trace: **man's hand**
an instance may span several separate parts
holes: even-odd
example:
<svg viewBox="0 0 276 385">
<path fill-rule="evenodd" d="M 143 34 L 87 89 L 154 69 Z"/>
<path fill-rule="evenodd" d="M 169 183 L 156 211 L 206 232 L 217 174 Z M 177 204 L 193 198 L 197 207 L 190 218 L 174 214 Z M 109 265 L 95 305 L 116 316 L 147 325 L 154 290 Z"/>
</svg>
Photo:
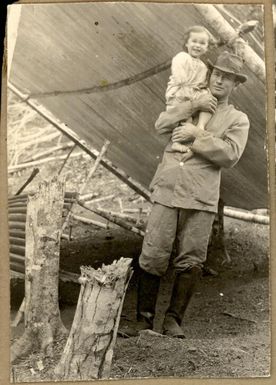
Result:
<svg viewBox="0 0 276 385">
<path fill-rule="evenodd" d="M 197 99 L 192 102 L 195 110 L 203 111 L 213 113 L 216 111 L 217 105 L 217 99 L 213 96 L 210 94 L 206 94 L 202 95 Z"/>
<path fill-rule="evenodd" d="M 191 123 L 187 122 L 180 126 L 175 128 L 172 134 L 172 141 L 175 142 L 184 142 L 194 140 L 203 130 L 195 126 Z"/>
</svg>

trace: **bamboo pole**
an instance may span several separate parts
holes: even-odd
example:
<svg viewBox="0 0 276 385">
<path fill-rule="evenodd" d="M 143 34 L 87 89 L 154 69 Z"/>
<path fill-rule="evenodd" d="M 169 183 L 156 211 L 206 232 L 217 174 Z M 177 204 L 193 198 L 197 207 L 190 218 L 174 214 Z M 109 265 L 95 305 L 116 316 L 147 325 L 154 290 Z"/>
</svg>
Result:
<svg viewBox="0 0 276 385">
<path fill-rule="evenodd" d="M 97 151 L 90 148 L 68 127 L 63 123 L 56 118 L 44 107 L 35 100 L 34 99 L 30 100 L 27 95 L 23 93 L 15 86 L 10 82 L 8 82 L 8 88 L 22 100 L 27 104 L 41 116 L 69 138 L 75 143 L 83 150 L 93 158 L 96 159 L 99 153 Z M 125 172 L 114 166 L 108 159 L 102 158 L 101 163 L 105 168 L 111 172 L 136 192 L 142 196 L 146 199 L 150 201 L 150 192 L 132 178 L 128 176 Z"/>
<path fill-rule="evenodd" d="M 194 6 L 208 24 L 226 44 L 230 45 L 234 48 L 238 38 L 239 40 L 240 46 L 238 54 L 242 57 L 247 65 L 254 74 L 264 83 L 266 78 L 265 65 L 264 61 L 260 58 L 252 48 L 246 43 L 244 39 L 240 38 L 234 28 L 228 23 L 217 9 L 212 5 L 208 4 L 204 4 L 194 3 Z"/>
<path fill-rule="evenodd" d="M 23 276 L 23 280 L 25 276 L 25 267 L 23 263 L 22 262 L 20 263 L 14 261 L 10 261 L 10 267 L 11 271 L 16 271 L 14 272 L 21 273 Z"/>
<path fill-rule="evenodd" d="M 27 207 L 8 207 L 8 214 L 26 214 L 27 210 Z"/>
<path fill-rule="evenodd" d="M 72 218 L 83 223 L 91 225 L 96 225 L 94 226 L 100 227 L 106 229 L 108 228 L 108 225 L 105 223 L 91 219 L 81 216 L 73 214 L 72 213 Z"/>
<path fill-rule="evenodd" d="M 9 221 L 9 228 L 12 230 L 18 229 L 23 230 L 25 230 L 25 223 L 17 222 Z"/>
<path fill-rule="evenodd" d="M 115 194 L 111 194 L 106 196 L 93 199 L 89 199 L 85 200 L 81 199 L 81 197 L 78 198 L 82 201 L 84 201 L 88 204 L 103 202 L 104 201 L 113 199 L 115 196 Z"/>
<path fill-rule="evenodd" d="M 24 222 L 25 224 L 26 218 L 26 214 L 18 213 L 10 213 L 8 217 L 8 218 L 11 223 L 12 221 L 19 222 Z"/>
<path fill-rule="evenodd" d="M 68 156 L 66 155 L 60 155 L 60 156 L 44 158 L 44 159 L 31 162 L 28 162 L 24 163 L 14 166 L 9 167 L 8 169 L 8 173 L 10 173 L 10 174 L 24 169 L 35 166 L 54 161 L 57 161 L 65 159 Z M 84 155 L 83 152 L 77 152 L 79 153 L 72 154 L 71 157 L 72 158 L 79 157 Z"/>
<path fill-rule="evenodd" d="M 22 231 L 19 229 L 9 229 L 9 235 L 10 237 L 14 237 L 18 238 L 25 239 L 25 231 L 26 230 Z"/>
<path fill-rule="evenodd" d="M 13 254 L 25 257 L 25 245 L 20 245 L 10 244 L 10 253 Z"/>
<path fill-rule="evenodd" d="M 98 197 L 99 195 L 99 193 L 94 192 L 96 193 L 91 193 L 83 194 L 79 196 L 79 199 L 83 201 L 87 201 L 85 202 L 92 200 L 93 202 L 93 199 Z"/>
<path fill-rule="evenodd" d="M 92 212 L 101 216 L 111 222 L 116 224 L 121 227 L 132 232 L 141 236 L 144 237 L 145 233 L 145 232 L 136 227 L 129 224 L 124 220 L 120 218 L 116 218 L 115 216 L 105 212 L 99 209 L 95 208 L 88 207 L 86 203 L 79 200 L 76 202 L 82 207 Z"/>
<path fill-rule="evenodd" d="M 67 149 L 68 148 L 70 148 L 74 146 L 74 143 L 71 143 L 69 142 L 62 145 L 55 146 L 42 152 L 37 153 L 39 154 L 33 155 L 29 158 L 28 158 L 26 162 L 36 161 L 37 160 L 46 156 L 47 155 L 52 154 L 55 152 Z"/>
<path fill-rule="evenodd" d="M 113 211 L 109 210 L 99 207 L 98 208 L 99 210 L 117 218 L 124 219 L 130 222 L 138 223 L 137 222 L 137 218 L 134 218 L 136 217 L 124 213 L 118 212 Z"/>
<path fill-rule="evenodd" d="M 249 222 L 254 223 L 265 225 L 269 225 L 270 221 L 269 220 L 269 216 L 262 215 L 251 213 L 253 212 L 245 212 L 228 207 L 224 207 L 224 215 L 233 218 Z"/>
<path fill-rule="evenodd" d="M 14 245 L 23 246 L 25 247 L 25 239 L 14 237 L 9 237 L 9 241 L 10 245 Z"/>
<path fill-rule="evenodd" d="M 10 253 L 9 256 L 10 256 L 10 260 L 13 262 L 20 263 L 22 263 L 23 266 L 25 262 L 25 258 L 22 256 L 12 253 Z"/>
</svg>

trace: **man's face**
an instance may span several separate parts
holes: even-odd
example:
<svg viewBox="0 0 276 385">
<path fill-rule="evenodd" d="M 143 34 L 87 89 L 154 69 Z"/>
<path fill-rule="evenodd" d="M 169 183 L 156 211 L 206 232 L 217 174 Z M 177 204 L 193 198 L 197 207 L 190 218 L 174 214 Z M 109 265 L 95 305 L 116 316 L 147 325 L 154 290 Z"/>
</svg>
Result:
<svg viewBox="0 0 276 385">
<path fill-rule="evenodd" d="M 214 96 L 219 100 L 223 100 L 228 99 L 232 91 L 237 85 L 238 83 L 234 74 L 230 74 L 222 71 L 218 69 L 214 68 L 210 77 L 209 86 L 211 92 L 213 96 Z"/>
</svg>

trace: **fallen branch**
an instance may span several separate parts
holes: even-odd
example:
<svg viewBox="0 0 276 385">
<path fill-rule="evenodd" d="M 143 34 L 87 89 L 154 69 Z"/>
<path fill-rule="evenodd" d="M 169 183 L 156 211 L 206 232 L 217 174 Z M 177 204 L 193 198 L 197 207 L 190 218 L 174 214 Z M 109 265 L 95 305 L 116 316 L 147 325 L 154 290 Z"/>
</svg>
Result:
<svg viewBox="0 0 276 385">
<path fill-rule="evenodd" d="M 223 312 L 222 314 L 236 319 L 243 320 L 254 323 L 257 323 L 257 321 L 250 319 L 238 316 L 232 313 L 227 312 Z"/>
</svg>

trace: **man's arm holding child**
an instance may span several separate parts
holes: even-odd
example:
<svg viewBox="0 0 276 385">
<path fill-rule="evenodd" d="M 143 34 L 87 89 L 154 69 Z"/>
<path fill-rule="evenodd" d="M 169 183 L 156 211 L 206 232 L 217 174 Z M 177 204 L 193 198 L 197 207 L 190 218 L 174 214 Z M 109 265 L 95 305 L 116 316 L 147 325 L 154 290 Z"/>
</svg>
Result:
<svg viewBox="0 0 276 385">
<path fill-rule="evenodd" d="M 186 120 L 192 116 L 199 111 L 204 111 L 214 113 L 216 109 L 217 103 L 217 99 L 210 94 L 200 96 L 197 100 L 191 101 L 187 101 L 175 106 L 171 106 L 170 109 L 161 113 L 155 124 L 155 128 L 160 135 L 165 134 L 171 133 L 177 126 L 180 121 Z"/>
<path fill-rule="evenodd" d="M 179 127 L 175 129 L 172 135 L 172 141 L 187 140 L 194 140 L 190 150 L 194 153 L 198 154 L 220 167 L 228 168 L 234 166 L 240 158 L 245 148 L 248 136 L 249 128 L 249 121 L 247 115 L 241 112 L 239 117 L 226 131 L 222 138 L 214 136 L 212 133 L 198 129 L 197 127 L 190 123 L 185 123 L 185 126 Z"/>
</svg>

